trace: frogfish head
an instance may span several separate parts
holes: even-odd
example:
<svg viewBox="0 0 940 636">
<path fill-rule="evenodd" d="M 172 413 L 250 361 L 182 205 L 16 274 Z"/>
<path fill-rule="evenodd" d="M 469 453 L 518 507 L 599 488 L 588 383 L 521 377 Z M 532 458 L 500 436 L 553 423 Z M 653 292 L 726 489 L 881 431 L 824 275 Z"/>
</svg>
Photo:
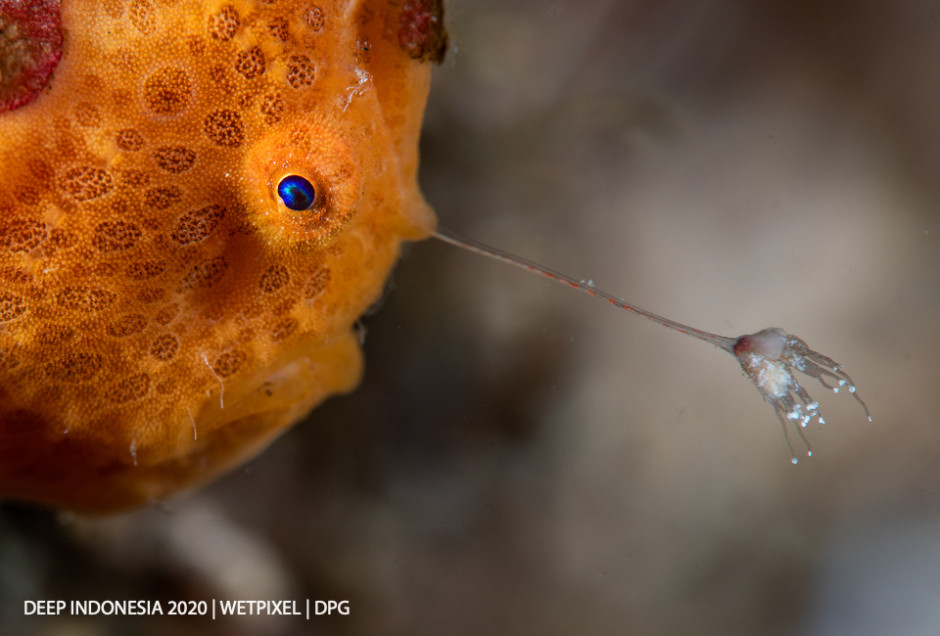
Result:
<svg viewBox="0 0 940 636">
<path fill-rule="evenodd" d="M 0 3 L 0 23 L 25 41 L 0 93 L 18 96 L 0 103 L 0 495 L 80 510 L 109 511 L 141 505 L 208 480 L 252 456 L 328 396 L 355 388 L 364 366 L 353 323 L 379 296 L 403 242 L 431 235 L 436 221 L 417 188 L 417 142 L 430 79 L 429 61 L 439 59 L 446 44 L 439 0 L 180 0 L 176 1 L 28 0 L 24 3 Z"/>
</svg>

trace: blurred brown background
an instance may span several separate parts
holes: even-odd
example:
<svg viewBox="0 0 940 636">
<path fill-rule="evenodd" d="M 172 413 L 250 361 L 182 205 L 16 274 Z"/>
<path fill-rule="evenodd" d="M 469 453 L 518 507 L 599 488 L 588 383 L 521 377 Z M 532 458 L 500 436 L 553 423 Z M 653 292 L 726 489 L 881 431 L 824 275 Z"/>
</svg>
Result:
<svg viewBox="0 0 940 636">
<path fill-rule="evenodd" d="M 672 318 L 731 336 L 779 325 L 848 366 L 876 421 L 868 423 L 854 401 L 809 384 L 829 423 L 808 429 L 816 456 L 793 467 L 774 415 L 729 355 L 521 272 L 434 242 L 413 245 L 403 259 L 380 310 L 365 319 L 367 378 L 356 394 L 332 400 L 249 465 L 200 491 L 153 509 L 105 520 L 78 519 L 13 504 L 0 505 L 0 632 L 83 636 L 134 633 L 438 635 L 695 634 L 923 634 L 940 632 L 940 440 L 937 381 L 940 273 L 940 4 L 922 1 L 448 0 L 453 49 L 435 77 L 425 131 L 422 182 L 427 196 L 449 228 L 569 272 Z M 349 599 L 352 616 L 318 620 L 24 619 L 22 599 L 211 599 Z"/>
</svg>

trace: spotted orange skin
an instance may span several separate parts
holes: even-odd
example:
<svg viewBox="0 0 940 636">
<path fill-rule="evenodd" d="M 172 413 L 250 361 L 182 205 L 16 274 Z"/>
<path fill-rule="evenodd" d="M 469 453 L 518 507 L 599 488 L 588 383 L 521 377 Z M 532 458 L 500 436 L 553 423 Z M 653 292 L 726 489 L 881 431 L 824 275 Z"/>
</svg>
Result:
<svg viewBox="0 0 940 636">
<path fill-rule="evenodd" d="M 53 76 L 32 103 L 0 115 L 0 495 L 79 510 L 110 511 L 141 505 L 202 482 L 251 457 L 330 394 L 352 390 L 362 374 L 362 357 L 352 324 L 379 295 L 403 241 L 428 237 L 436 223 L 416 186 L 417 142 L 431 70 L 403 48 L 398 36 L 402 7 L 398 0 L 228 0 L 62 0 L 63 53 Z M 287 209 L 276 196 L 277 182 L 289 173 L 306 177 L 319 189 L 317 204 L 306 215 Z"/>
</svg>

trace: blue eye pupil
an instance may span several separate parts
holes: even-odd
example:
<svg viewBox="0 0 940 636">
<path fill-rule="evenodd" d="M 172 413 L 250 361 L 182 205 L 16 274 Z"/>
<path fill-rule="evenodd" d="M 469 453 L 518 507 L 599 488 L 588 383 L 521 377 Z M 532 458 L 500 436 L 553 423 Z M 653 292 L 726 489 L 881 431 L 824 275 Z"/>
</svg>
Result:
<svg viewBox="0 0 940 636">
<path fill-rule="evenodd" d="M 292 210 L 299 211 L 306 210 L 313 206 L 316 198 L 316 193 L 312 184 L 305 178 L 295 175 L 291 175 L 282 179 L 278 185 L 278 194 L 286 207 Z"/>
</svg>

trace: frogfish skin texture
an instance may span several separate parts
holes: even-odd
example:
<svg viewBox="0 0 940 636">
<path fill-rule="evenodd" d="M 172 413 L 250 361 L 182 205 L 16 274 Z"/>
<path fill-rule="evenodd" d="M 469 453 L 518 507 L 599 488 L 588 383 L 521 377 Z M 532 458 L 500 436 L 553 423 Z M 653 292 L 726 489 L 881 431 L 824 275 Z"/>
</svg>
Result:
<svg viewBox="0 0 940 636">
<path fill-rule="evenodd" d="M 416 187 L 417 143 L 430 75 L 429 61 L 439 59 L 446 43 L 438 0 L 0 0 L 0 496 L 79 510 L 108 511 L 141 505 L 211 478 L 254 455 L 329 395 L 354 389 L 363 370 L 353 323 L 378 298 L 403 241 L 427 237 L 436 223 Z M 312 208 L 300 212 L 287 208 L 278 196 L 278 183 L 289 174 L 306 178 L 317 192 Z"/>
</svg>

